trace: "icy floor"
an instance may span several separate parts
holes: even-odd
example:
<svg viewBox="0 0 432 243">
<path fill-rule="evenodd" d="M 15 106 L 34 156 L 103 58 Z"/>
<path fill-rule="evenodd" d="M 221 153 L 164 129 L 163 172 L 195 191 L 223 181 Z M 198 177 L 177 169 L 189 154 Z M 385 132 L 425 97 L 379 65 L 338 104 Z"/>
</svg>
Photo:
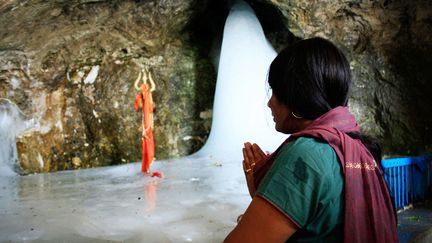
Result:
<svg viewBox="0 0 432 243">
<path fill-rule="evenodd" d="M 250 201 L 242 171 L 240 159 L 222 161 L 208 156 L 204 157 L 190 156 L 178 160 L 156 161 L 151 169 L 160 171 L 164 174 L 163 178 L 144 176 L 140 173 L 140 163 L 134 163 L 121 166 L 25 176 L 6 177 L 0 178 L 0 242 L 221 242 L 235 225 L 237 216 L 243 212 Z"/>
</svg>

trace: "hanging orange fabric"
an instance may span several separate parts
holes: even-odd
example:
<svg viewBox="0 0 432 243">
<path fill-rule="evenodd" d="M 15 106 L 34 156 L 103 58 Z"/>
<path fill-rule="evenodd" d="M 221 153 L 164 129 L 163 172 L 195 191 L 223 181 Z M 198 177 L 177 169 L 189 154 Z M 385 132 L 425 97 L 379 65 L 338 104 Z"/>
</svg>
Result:
<svg viewBox="0 0 432 243">
<path fill-rule="evenodd" d="M 136 96 L 134 104 L 135 109 L 137 112 L 142 108 L 142 167 L 141 169 L 143 173 L 150 173 L 150 167 L 154 160 L 154 139 L 152 131 L 153 129 L 153 115 L 154 107 L 150 88 L 148 84 L 145 83 L 140 86 L 140 93 Z"/>
</svg>

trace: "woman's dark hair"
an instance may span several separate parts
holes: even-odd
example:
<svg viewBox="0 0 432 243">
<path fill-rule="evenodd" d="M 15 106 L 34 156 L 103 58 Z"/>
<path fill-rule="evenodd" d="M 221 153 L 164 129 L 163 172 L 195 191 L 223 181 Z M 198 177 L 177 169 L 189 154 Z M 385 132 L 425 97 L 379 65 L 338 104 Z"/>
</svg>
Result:
<svg viewBox="0 0 432 243">
<path fill-rule="evenodd" d="M 297 115 L 310 120 L 314 120 L 337 106 L 346 106 L 348 101 L 348 95 L 351 82 L 351 74 L 349 64 L 343 53 L 329 41 L 318 37 L 299 41 L 286 48 L 275 58 L 270 67 L 268 79 L 269 84 L 279 101 L 286 105 Z"/>
<path fill-rule="evenodd" d="M 273 93 L 280 102 L 286 105 L 297 115 L 309 120 L 314 120 L 334 108 L 341 106 L 347 106 L 351 82 L 351 73 L 349 63 L 342 51 L 329 41 L 318 37 L 298 41 L 282 50 L 271 64 L 268 77 L 268 83 L 272 89 Z M 370 138 L 359 133 L 348 133 L 352 138 L 361 140 L 375 158 L 378 163 L 381 161 L 381 150 L 379 144 Z"/>
</svg>

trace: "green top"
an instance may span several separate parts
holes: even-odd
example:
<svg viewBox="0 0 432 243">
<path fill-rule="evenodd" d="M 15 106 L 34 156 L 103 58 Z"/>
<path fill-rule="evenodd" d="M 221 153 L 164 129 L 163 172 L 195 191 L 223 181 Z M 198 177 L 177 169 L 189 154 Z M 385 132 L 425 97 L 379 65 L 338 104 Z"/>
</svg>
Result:
<svg viewBox="0 0 432 243">
<path fill-rule="evenodd" d="M 271 168 L 258 188 L 257 195 L 263 198 L 277 208 L 288 217 L 300 228 L 287 242 L 343 242 L 343 208 L 344 204 L 343 195 L 343 176 L 339 160 L 335 152 L 330 145 L 312 138 L 301 137 L 296 140 L 283 146 L 276 158 Z"/>
</svg>

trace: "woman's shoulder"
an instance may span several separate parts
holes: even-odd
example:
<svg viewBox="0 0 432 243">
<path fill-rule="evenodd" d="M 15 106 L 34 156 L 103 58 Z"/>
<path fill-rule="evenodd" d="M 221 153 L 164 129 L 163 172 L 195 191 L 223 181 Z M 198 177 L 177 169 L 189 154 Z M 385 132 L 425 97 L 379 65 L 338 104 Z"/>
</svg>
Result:
<svg viewBox="0 0 432 243">
<path fill-rule="evenodd" d="M 293 141 L 284 145 L 276 157 L 275 161 L 257 191 L 257 194 L 266 199 L 276 206 L 291 219 L 308 232 L 313 232 L 313 235 L 325 235 L 335 227 L 341 221 L 341 198 L 343 187 L 343 178 L 336 154 L 329 144 L 312 138 L 305 137 L 301 137 Z M 329 226 L 329 219 L 333 224 Z M 305 210 L 297 210 L 302 207 Z"/>
<path fill-rule="evenodd" d="M 337 155 L 331 146 L 327 143 L 314 138 L 306 137 L 300 137 L 295 140 L 283 146 L 279 154 L 277 159 L 286 161 L 295 160 L 301 159 L 304 163 L 308 164 L 313 167 L 337 167 L 333 169 L 337 169 L 338 161 Z M 327 161 L 330 163 L 323 163 L 323 161 Z"/>
<path fill-rule="evenodd" d="M 300 137 L 295 140 L 291 142 L 284 145 L 281 150 L 281 153 L 306 153 L 310 154 L 311 153 L 315 153 L 332 152 L 333 150 L 329 144 L 323 141 L 321 141 L 317 139 L 309 137 Z"/>
</svg>

